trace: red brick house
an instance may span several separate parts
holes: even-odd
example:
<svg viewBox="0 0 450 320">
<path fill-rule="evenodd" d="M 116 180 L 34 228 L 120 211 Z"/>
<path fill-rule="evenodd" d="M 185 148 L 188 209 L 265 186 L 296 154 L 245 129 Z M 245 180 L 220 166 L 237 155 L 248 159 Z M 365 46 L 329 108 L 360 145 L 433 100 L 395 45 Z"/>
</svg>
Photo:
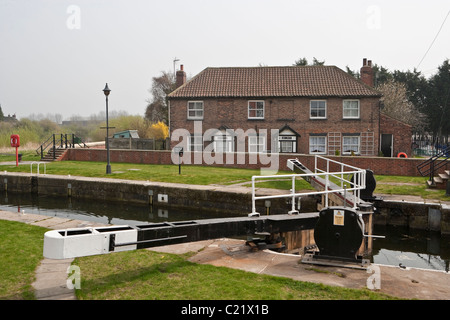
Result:
<svg viewBox="0 0 450 320">
<path fill-rule="evenodd" d="M 335 154 L 373 156 L 379 155 L 381 131 L 380 100 L 381 94 L 372 87 L 373 76 L 371 62 L 364 59 L 361 71 L 361 81 L 335 66 L 240 67 L 216 68 L 207 68 L 187 82 L 183 68 L 177 72 L 177 82 L 178 88 L 169 95 L 169 124 L 173 147 L 180 141 L 172 135 L 177 129 L 181 129 L 187 136 L 187 151 L 231 152 L 235 151 L 335 155 Z M 394 142 L 397 135 L 393 135 Z"/>
</svg>

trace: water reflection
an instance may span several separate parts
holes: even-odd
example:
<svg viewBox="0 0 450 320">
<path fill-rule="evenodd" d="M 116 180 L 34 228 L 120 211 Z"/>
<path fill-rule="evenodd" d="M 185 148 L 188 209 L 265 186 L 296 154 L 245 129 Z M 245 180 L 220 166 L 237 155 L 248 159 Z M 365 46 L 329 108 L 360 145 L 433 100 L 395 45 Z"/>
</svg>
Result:
<svg viewBox="0 0 450 320">
<path fill-rule="evenodd" d="M 379 226 L 375 226 L 374 234 L 385 235 L 385 239 L 376 238 L 373 242 L 372 262 L 381 264 L 419 268 L 449 271 L 450 251 L 450 237 L 436 232 L 432 232 L 424 230 L 410 229 L 403 227 L 387 226 L 383 227 Z"/>
<path fill-rule="evenodd" d="M 105 224 L 128 225 L 136 225 L 151 222 L 178 221 L 192 220 L 237 216 L 207 211 L 203 211 L 197 208 L 194 210 L 158 208 L 158 207 L 145 204 L 137 204 L 131 203 L 84 199 L 64 197 L 46 196 L 28 193 L 13 193 L 9 192 L 0 196 L 0 210 L 16 212 L 24 212 L 56 217 L 96 222 Z"/>
</svg>

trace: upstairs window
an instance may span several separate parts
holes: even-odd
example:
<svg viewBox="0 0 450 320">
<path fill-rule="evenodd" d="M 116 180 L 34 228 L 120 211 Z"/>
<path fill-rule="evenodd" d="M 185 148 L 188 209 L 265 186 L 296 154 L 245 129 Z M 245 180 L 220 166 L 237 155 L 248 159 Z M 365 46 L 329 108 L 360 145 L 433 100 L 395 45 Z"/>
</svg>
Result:
<svg viewBox="0 0 450 320">
<path fill-rule="evenodd" d="M 249 101 L 248 104 L 248 119 L 264 119 L 264 101 Z"/>
<path fill-rule="evenodd" d="M 310 119 L 326 119 L 327 113 L 327 105 L 325 100 L 311 100 L 310 103 Z"/>
<path fill-rule="evenodd" d="M 343 118 L 346 119 L 359 119 L 360 117 L 360 105 L 359 100 L 344 100 L 343 103 Z"/>
<path fill-rule="evenodd" d="M 204 110 L 203 101 L 192 101 L 188 102 L 188 111 L 187 118 L 190 120 L 203 120 Z"/>
</svg>

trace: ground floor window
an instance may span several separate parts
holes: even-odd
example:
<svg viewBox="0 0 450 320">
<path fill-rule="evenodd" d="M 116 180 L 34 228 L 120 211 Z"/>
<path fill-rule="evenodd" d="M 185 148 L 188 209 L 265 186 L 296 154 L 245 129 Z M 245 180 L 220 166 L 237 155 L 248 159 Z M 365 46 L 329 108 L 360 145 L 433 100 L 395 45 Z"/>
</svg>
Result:
<svg viewBox="0 0 450 320">
<path fill-rule="evenodd" d="M 249 136 L 248 139 L 248 152 L 253 153 L 265 152 L 265 137 L 263 136 Z"/>
<path fill-rule="evenodd" d="M 297 139 L 296 136 L 279 136 L 278 142 L 278 149 L 280 153 L 293 153 L 297 152 L 296 147 L 297 143 Z"/>
<path fill-rule="evenodd" d="M 358 136 L 344 136 L 343 138 L 343 142 L 342 146 L 343 150 L 343 154 L 352 154 L 350 153 L 359 154 L 360 152 L 360 137 Z"/>
<path fill-rule="evenodd" d="M 326 136 L 310 136 L 309 141 L 309 153 L 312 154 L 325 154 L 326 152 Z"/>
<path fill-rule="evenodd" d="M 291 153 L 295 152 L 294 149 L 294 145 L 293 141 L 280 141 L 280 152 L 283 153 Z"/>
<path fill-rule="evenodd" d="M 200 135 L 191 135 L 189 142 L 190 142 L 189 147 L 188 149 L 191 151 L 202 151 L 203 149 L 203 137 Z"/>
<path fill-rule="evenodd" d="M 233 144 L 233 137 L 229 135 L 225 134 L 221 135 L 218 135 L 214 136 L 214 152 L 232 152 L 234 151 Z"/>
</svg>

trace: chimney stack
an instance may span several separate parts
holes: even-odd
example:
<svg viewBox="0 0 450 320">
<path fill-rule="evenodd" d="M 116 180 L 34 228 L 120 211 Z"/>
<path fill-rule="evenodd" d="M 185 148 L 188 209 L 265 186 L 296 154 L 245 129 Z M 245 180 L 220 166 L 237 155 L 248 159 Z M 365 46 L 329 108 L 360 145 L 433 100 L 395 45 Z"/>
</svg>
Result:
<svg viewBox="0 0 450 320">
<path fill-rule="evenodd" d="M 185 84 L 186 80 L 186 73 L 184 71 L 184 66 L 182 65 L 180 65 L 180 71 L 179 69 L 176 73 L 176 88 L 177 88 Z"/>
<path fill-rule="evenodd" d="M 372 67 L 372 61 L 365 58 L 363 60 L 363 65 L 360 70 L 360 72 L 361 80 L 367 85 L 371 87 L 375 86 L 374 85 L 374 75 Z"/>
</svg>

